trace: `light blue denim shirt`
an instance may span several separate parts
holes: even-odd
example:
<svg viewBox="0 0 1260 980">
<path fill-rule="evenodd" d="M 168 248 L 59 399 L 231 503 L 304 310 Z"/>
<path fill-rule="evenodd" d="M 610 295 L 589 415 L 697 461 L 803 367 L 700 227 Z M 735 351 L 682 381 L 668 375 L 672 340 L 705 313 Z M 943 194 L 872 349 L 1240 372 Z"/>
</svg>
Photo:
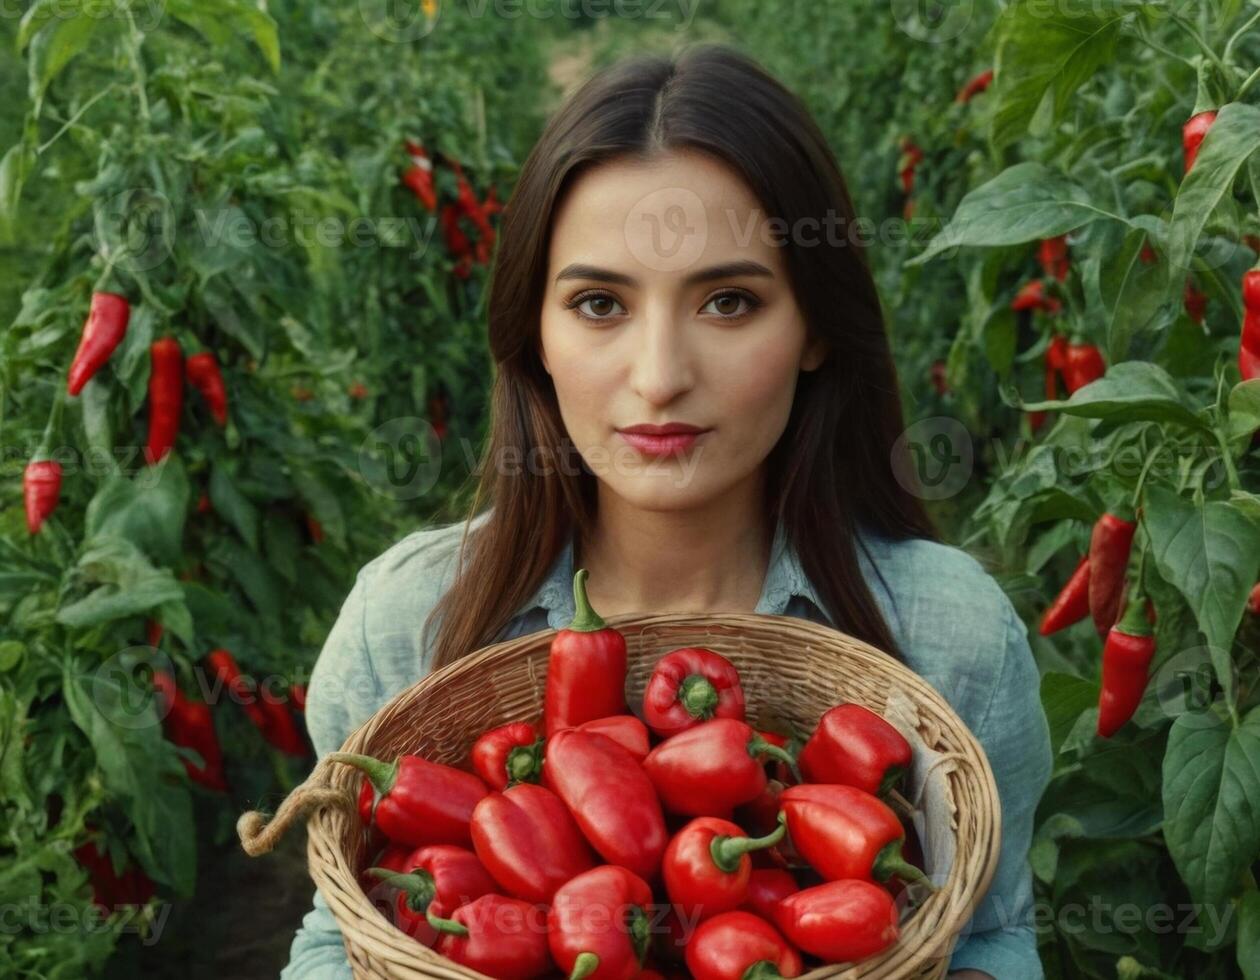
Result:
<svg viewBox="0 0 1260 980">
<path fill-rule="evenodd" d="M 920 539 L 894 541 L 863 532 L 857 544 L 862 571 L 909 665 L 945 697 L 984 748 L 996 779 L 1002 811 L 1003 840 L 992 884 L 961 936 L 949 963 L 950 969 L 977 968 L 1000 980 L 1035 980 L 1044 976 L 1036 948 L 1031 871 L 1028 858 L 1036 806 L 1051 776 L 1052 760 L 1048 725 L 1039 698 L 1039 675 L 1023 625 L 1006 594 L 975 559 L 956 547 Z M 463 525 L 459 523 L 412 532 L 360 570 L 312 672 L 305 715 L 318 756 L 335 750 L 382 705 L 430 671 L 432 651 L 420 636 L 425 617 L 453 580 Z M 351 974 L 338 926 L 319 892 L 295 936 L 282 980 L 349 980 Z M 780 525 L 776 529 L 769 568 L 755 613 L 794 616 L 833 626 Z M 570 540 L 545 581 L 497 638 L 504 640 L 542 630 L 563 628 L 573 619 L 573 552 Z M 484 512 L 471 522 L 474 529 L 489 516 Z"/>
</svg>

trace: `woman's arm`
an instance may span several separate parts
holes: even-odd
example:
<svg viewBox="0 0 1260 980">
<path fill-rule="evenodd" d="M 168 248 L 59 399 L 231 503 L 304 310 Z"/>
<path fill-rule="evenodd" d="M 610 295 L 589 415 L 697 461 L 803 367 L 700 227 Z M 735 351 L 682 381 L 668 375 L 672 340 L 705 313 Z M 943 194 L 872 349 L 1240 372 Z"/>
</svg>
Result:
<svg viewBox="0 0 1260 980">
<path fill-rule="evenodd" d="M 997 868 L 987 893 L 983 896 L 948 965 L 953 971 L 978 971 L 1000 980 L 1039 980 L 1044 974 L 1038 953 L 1033 920 L 1032 870 L 1028 860 L 1036 808 L 1051 776 L 1053 762 L 1048 724 L 1039 696 L 1040 678 L 1027 638 L 1027 630 L 1007 598 L 1004 655 L 987 709 L 973 731 L 985 752 L 995 777 L 1002 813 L 1002 840 Z"/>
<path fill-rule="evenodd" d="M 365 569 L 361 570 L 326 640 L 313 670 L 309 686 L 305 715 L 309 731 L 318 756 L 337 750 L 384 697 L 371 665 L 365 640 L 364 613 L 367 590 Z M 280 975 L 283 980 L 351 980 L 352 975 L 341 932 L 323 896 L 316 891 L 312 910 L 306 914 L 292 942 L 289 962 Z"/>
</svg>

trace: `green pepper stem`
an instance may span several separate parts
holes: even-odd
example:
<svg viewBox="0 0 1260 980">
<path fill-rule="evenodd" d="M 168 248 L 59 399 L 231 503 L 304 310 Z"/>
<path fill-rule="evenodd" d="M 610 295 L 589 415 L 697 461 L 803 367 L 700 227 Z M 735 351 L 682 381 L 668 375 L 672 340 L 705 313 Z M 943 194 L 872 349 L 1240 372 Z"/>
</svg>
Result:
<svg viewBox="0 0 1260 980">
<path fill-rule="evenodd" d="M 459 936 L 466 936 L 470 933 L 466 926 L 452 919 L 442 918 L 430 912 L 426 914 L 426 919 L 432 928 L 439 932 L 452 934 Z"/>
<path fill-rule="evenodd" d="M 752 851 L 766 849 L 779 843 L 786 834 L 786 812 L 780 811 L 777 819 L 778 825 L 775 831 L 761 838 L 739 837 L 724 835 L 715 836 L 710 845 L 710 852 L 716 866 L 725 873 L 733 873 L 737 871 L 741 858 Z"/>
<path fill-rule="evenodd" d="M 758 734 L 755 734 L 748 744 L 748 752 L 755 758 L 766 756 L 777 759 L 788 765 L 795 779 L 799 783 L 804 782 L 796 760 L 791 753 L 782 748 L 771 743 Z"/>
<path fill-rule="evenodd" d="M 573 969 L 569 975 L 569 980 L 583 980 L 595 971 L 600 966 L 600 957 L 596 954 L 589 952 L 582 952 L 576 959 Z"/>
<path fill-rule="evenodd" d="M 902 839 L 897 839 L 886 845 L 878 854 L 872 868 L 872 876 L 882 882 L 895 875 L 908 882 L 917 882 L 923 884 L 934 892 L 938 889 L 921 870 L 906 861 L 901 851 Z"/>
<path fill-rule="evenodd" d="M 594 610 L 591 606 L 585 590 L 585 582 L 588 574 L 586 569 L 580 569 L 575 573 L 573 588 L 574 592 L 575 614 L 567 629 L 571 631 L 586 632 L 594 632 L 606 628 L 606 623 Z"/>
<path fill-rule="evenodd" d="M 712 718 L 719 704 L 719 696 L 717 690 L 709 680 L 700 674 L 693 674 L 685 678 L 678 687 L 678 699 L 688 713 L 694 718 L 708 720 Z"/>
<path fill-rule="evenodd" d="M 1120 632 L 1129 636 L 1142 637 L 1151 636 L 1153 631 L 1146 614 L 1146 597 L 1139 587 L 1129 598 L 1127 606 L 1121 619 L 1115 628 Z"/>
<path fill-rule="evenodd" d="M 332 752 L 327 755 L 325 759 L 355 767 L 362 771 L 372 783 L 378 794 L 385 795 L 394 787 L 398 773 L 398 762 L 389 763 L 365 755 L 340 752 Z"/>
<path fill-rule="evenodd" d="M 768 960 L 760 960 L 750 965 L 742 975 L 741 980 L 781 980 L 782 975 L 775 964 Z"/>
<path fill-rule="evenodd" d="M 877 790 L 877 795 L 882 797 L 895 787 L 905 772 L 905 766 L 891 766 L 886 772 Z"/>
<path fill-rule="evenodd" d="M 418 913 L 426 911 L 436 895 L 436 884 L 430 872 L 421 870 L 411 873 L 401 873 L 379 867 L 367 868 L 368 873 L 373 875 L 400 889 L 407 895 L 407 905 L 413 911 Z"/>
<path fill-rule="evenodd" d="M 544 739 L 540 737 L 530 745 L 514 747 L 508 754 L 506 761 L 506 768 L 509 787 L 523 782 L 539 782 L 543 760 L 543 751 Z"/>
</svg>

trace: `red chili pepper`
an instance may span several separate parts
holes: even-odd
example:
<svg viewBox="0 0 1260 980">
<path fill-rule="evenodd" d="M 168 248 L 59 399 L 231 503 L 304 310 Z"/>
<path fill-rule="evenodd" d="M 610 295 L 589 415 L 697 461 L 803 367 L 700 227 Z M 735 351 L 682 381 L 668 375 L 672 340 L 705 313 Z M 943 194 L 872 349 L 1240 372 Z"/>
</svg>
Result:
<svg viewBox="0 0 1260 980">
<path fill-rule="evenodd" d="M 458 908 L 451 916 L 449 926 L 443 922 L 435 951 L 448 959 L 499 980 L 528 980 L 553 970 L 545 924 L 546 912 L 528 902 L 495 894 L 488 894 Z"/>
<path fill-rule="evenodd" d="M 509 785 L 519 782 L 539 782 L 542 765 L 542 741 L 531 724 L 524 722 L 513 722 L 488 731 L 477 739 L 471 751 L 471 762 L 474 770 L 488 787 L 494 790 L 503 790 Z"/>
<path fill-rule="evenodd" d="M 76 396 L 107 360 L 124 338 L 129 318 L 130 306 L 126 298 L 118 294 L 107 292 L 92 292 L 88 316 L 83 327 L 79 343 L 68 374 L 67 391 L 71 396 Z"/>
<path fill-rule="evenodd" d="M 1045 355 L 1046 367 L 1056 372 L 1061 372 L 1066 369 L 1068 361 L 1069 343 L 1066 337 L 1061 334 L 1055 334 L 1048 345 Z"/>
<path fill-rule="evenodd" d="M 33 460 L 26 465 L 23 474 L 23 493 L 27 528 L 30 534 L 37 533 L 46 519 L 53 513 L 59 501 L 62 478 L 62 465 L 54 460 Z"/>
<path fill-rule="evenodd" d="M 149 404 L 149 424 L 145 458 L 150 465 L 162 459 L 175 443 L 178 433 L 183 396 L 183 360 L 180 345 L 174 337 L 163 337 L 150 345 L 151 370 L 148 388 Z"/>
<path fill-rule="evenodd" d="M 1044 280 L 1036 279 L 1028 282 L 1018 291 L 1011 303 L 1011 309 L 1015 311 L 1032 310 L 1039 310 L 1052 314 L 1060 311 L 1062 304 L 1056 297 L 1046 295 Z"/>
<path fill-rule="evenodd" d="M 369 780 L 377 796 L 373 818 L 375 823 L 391 841 L 416 847 L 433 844 L 451 844 L 468 845 L 472 839 L 469 823 L 475 808 L 487 794 L 486 786 L 472 774 L 413 755 L 401 755 L 392 763 L 359 754 L 332 752 L 325 759 L 359 768 Z"/>
<path fill-rule="evenodd" d="M 1187 278 L 1183 294 L 1183 300 L 1186 311 L 1191 320 L 1197 324 L 1203 324 L 1206 315 L 1207 295 L 1195 286 L 1193 280 Z"/>
<path fill-rule="evenodd" d="M 412 140 L 405 140 L 405 148 L 412 161 L 411 165 L 404 173 L 402 181 L 415 195 L 429 212 L 436 210 L 437 200 L 433 175 L 433 164 L 422 144 Z"/>
<path fill-rule="evenodd" d="M 668 840 L 663 813 L 652 782 L 634 757 L 618 743 L 601 733 L 567 728 L 548 737 L 543 775 L 544 782 L 569 807 L 586 839 L 607 862 L 624 867 L 647 879 L 655 877 Z"/>
<path fill-rule="evenodd" d="M 626 643 L 622 634 L 607 625 L 591 606 L 585 592 L 586 569 L 578 569 L 574 577 L 575 617 L 568 626 L 557 633 L 551 642 L 544 703 L 545 731 L 548 737 L 562 728 L 576 727 L 584 722 L 626 713 L 625 688 L 627 664 Z"/>
<path fill-rule="evenodd" d="M 361 400 L 367 397 L 369 393 L 365 385 L 357 381 L 348 386 L 347 393 L 352 399 Z"/>
<path fill-rule="evenodd" d="M 908 137 L 904 137 L 901 142 L 902 154 L 898 162 L 898 173 L 904 193 L 908 195 L 913 191 L 917 167 L 924 159 L 923 151 Z"/>
<path fill-rule="evenodd" d="M 651 924 L 647 910 L 653 903 L 652 889 L 641 877 L 620 866 L 602 865 L 575 877 L 557 890 L 548 914 L 549 950 L 557 966 L 572 980 L 634 980 L 641 977 L 641 969 L 650 944 Z"/>
<path fill-rule="evenodd" d="M 1129 604 L 1122 620 L 1109 631 L 1104 645 L 1097 734 L 1103 738 L 1109 738 L 1131 718 L 1140 703 L 1149 680 L 1149 667 L 1157 646 L 1149 621 L 1149 605 L 1139 593 Z"/>
<path fill-rule="evenodd" d="M 1089 596 L 1090 567 L 1088 557 L 1083 557 L 1074 572 L 1043 616 L 1039 628 L 1040 635 L 1049 636 L 1085 618 L 1090 613 Z"/>
<path fill-rule="evenodd" d="M 1070 270 L 1070 262 L 1066 234 L 1041 240 L 1038 251 L 1038 260 L 1046 276 L 1051 277 L 1061 282 L 1065 280 Z"/>
<path fill-rule="evenodd" d="M 796 776 L 796 763 L 785 750 L 769 743 L 747 724 L 734 719 L 716 718 L 681 733 L 656 746 L 644 761 L 643 766 L 666 809 L 678 815 L 728 817 L 735 807 L 753 800 L 766 788 L 767 778 L 760 759 L 765 756 L 782 759 L 790 764 Z"/>
<path fill-rule="evenodd" d="M 491 792 L 480 801 L 472 812 L 470 825 L 472 842 L 477 855 L 498 884 L 511 895 L 533 902 L 549 903 L 559 887 L 577 875 L 596 866 L 595 858 L 566 804 L 548 788 L 529 783 L 520 783 L 501 792 Z"/>
<path fill-rule="evenodd" d="M 469 218 L 477 228 L 485 242 L 493 244 L 495 232 L 483 211 L 482 206 L 466 177 L 461 164 L 457 161 L 451 160 L 451 167 L 456 175 L 457 185 L 457 204 L 461 213 Z"/>
<path fill-rule="evenodd" d="M 1188 119 L 1182 128 L 1182 138 L 1185 168 L 1185 174 L 1189 173 L 1195 163 L 1202 141 L 1217 118 L 1217 111 L 1213 109 L 1197 113 Z"/>
<path fill-rule="evenodd" d="M 250 722 L 258 729 L 268 743 L 288 754 L 301 757 L 307 755 L 307 745 L 292 717 L 282 702 L 266 700 L 252 677 L 243 674 L 231 653 L 224 649 L 216 649 L 208 655 L 207 662 L 214 676 L 226 685 L 234 700 L 240 704 Z"/>
<path fill-rule="evenodd" d="M 504 210 L 504 205 L 498 200 L 497 193 L 497 186 L 491 185 L 484 200 L 481 205 L 483 213 L 488 217 L 500 213 Z"/>
<path fill-rule="evenodd" d="M 1245 273 L 1242 279 L 1242 293 L 1245 310 L 1244 321 L 1239 346 L 1239 369 L 1243 380 L 1248 381 L 1260 377 L 1260 265 Z"/>
<path fill-rule="evenodd" d="M 806 781 L 820 783 L 839 783 L 859 788 L 875 795 L 884 794 L 894 786 L 911 765 L 912 751 L 909 743 L 897 728 L 877 714 L 858 704 L 846 703 L 831 708 L 820 718 L 817 728 L 801 752 L 798 764 Z"/>
<path fill-rule="evenodd" d="M 1253 588 L 1250 594 L 1248 605 L 1249 611 L 1254 615 L 1260 616 L 1260 583 L 1257 583 Z"/>
<path fill-rule="evenodd" d="M 207 351 L 191 355 L 184 363 L 185 373 L 190 384 L 201 394 L 216 423 L 221 427 L 226 425 L 228 399 L 225 385 L 217 359 L 213 353 Z"/>
<path fill-rule="evenodd" d="M 786 832 L 785 818 L 780 815 L 775 832 L 762 838 L 748 838 L 737 824 L 720 818 L 699 817 L 692 820 L 670 840 L 662 864 L 662 875 L 670 901 L 693 921 L 736 909 L 747 900 L 749 879 L 752 869 L 751 852 L 773 847 L 783 839 Z"/>
<path fill-rule="evenodd" d="M 644 722 L 659 737 L 668 738 L 700 723 L 716 717 L 732 718 L 743 721 L 745 716 L 745 699 L 737 669 L 728 659 L 713 651 L 696 647 L 688 647 L 671 651 L 658 660 L 646 685 L 643 703 Z"/>
<path fill-rule="evenodd" d="M 417 850 L 406 859 L 407 871 L 402 873 L 386 867 L 367 868 L 368 873 L 400 889 L 396 899 L 395 926 L 425 945 L 430 947 L 438 938 L 438 921 L 447 920 L 460 907 L 484 895 L 496 892 L 498 887 L 482 863 L 472 851 L 451 845 L 434 845 Z"/>
<path fill-rule="evenodd" d="M 899 937 L 897 908 L 890 894 L 879 886 L 861 879 L 849 879 L 830 882 L 803 890 L 784 899 L 776 908 L 776 923 L 790 942 L 802 950 L 832 963 L 858 961 L 877 954 L 892 946 Z"/>
<path fill-rule="evenodd" d="M 731 911 L 706 920 L 698 927 L 686 953 L 687 966 L 695 980 L 773 980 L 778 977 L 791 978 L 799 976 L 803 968 L 801 956 L 769 922 L 743 911 Z"/>
<path fill-rule="evenodd" d="M 976 95 L 987 90 L 994 78 L 994 73 L 993 69 L 987 69 L 972 77 L 957 93 L 955 101 L 960 104 L 966 104 Z"/>
<path fill-rule="evenodd" d="M 806 784 L 785 789 L 779 800 L 787 817 L 788 833 L 796 850 L 820 875 L 829 880 L 856 878 L 883 882 L 896 875 L 907 881 L 918 881 L 934 888 L 923 872 L 906 861 L 902 853 L 905 833 L 895 813 L 877 797 L 854 787 L 837 784 Z"/>
<path fill-rule="evenodd" d="M 147 645 L 154 647 L 158 647 L 164 632 L 163 626 L 155 620 L 149 619 L 146 625 L 146 639 Z"/>
<path fill-rule="evenodd" d="M 616 715 L 585 722 L 577 727 L 582 731 L 599 733 L 606 736 L 623 747 L 641 764 L 650 751 L 650 743 L 648 729 L 639 719 L 632 715 Z"/>
<path fill-rule="evenodd" d="M 178 688 L 175 678 L 168 671 L 158 670 L 153 675 L 154 686 L 162 703 L 163 723 L 167 736 L 173 744 L 194 750 L 201 758 L 201 764 L 197 765 L 187 758 L 182 760 L 190 779 L 214 792 L 226 792 L 228 788 L 224 771 L 222 754 L 209 706 L 186 698 Z"/>
<path fill-rule="evenodd" d="M 1159 259 L 1154 249 L 1150 246 L 1149 242 L 1144 242 L 1139 254 L 1140 261 L 1144 264 L 1154 264 Z"/>
<path fill-rule="evenodd" d="M 1121 597 L 1125 582 L 1131 548 L 1137 524 L 1110 513 L 1104 513 L 1095 524 L 1092 532 L 1088 559 L 1089 569 L 1089 608 L 1099 635 L 1104 637 L 1119 617 Z"/>
<path fill-rule="evenodd" d="M 1065 365 L 1061 374 L 1070 395 L 1088 384 L 1102 377 L 1106 371 L 1106 365 L 1101 353 L 1095 345 L 1087 343 L 1068 345 L 1065 356 Z"/>
<path fill-rule="evenodd" d="M 458 224 L 459 212 L 457 205 L 448 203 L 441 208 L 440 220 L 445 242 L 449 251 L 456 260 L 455 275 L 460 278 L 467 278 L 471 270 L 471 243 Z"/>
<path fill-rule="evenodd" d="M 794 876 L 786 870 L 774 868 L 754 868 L 750 874 L 747 894 L 742 908 L 770 922 L 774 921 L 774 909 L 780 900 L 799 891 L 799 886 Z"/>
<path fill-rule="evenodd" d="M 122 873 L 116 872 L 108 852 L 102 852 L 96 841 L 86 841 L 71 852 L 88 873 L 93 893 L 93 903 L 101 907 L 108 913 L 120 906 L 145 905 L 155 894 L 155 884 L 143 871 L 133 865 L 128 865 Z"/>
<path fill-rule="evenodd" d="M 323 542 L 325 535 L 321 524 L 313 515 L 306 513 L 304 518 L 312 544 L 318 545 Z"/>
</svg>

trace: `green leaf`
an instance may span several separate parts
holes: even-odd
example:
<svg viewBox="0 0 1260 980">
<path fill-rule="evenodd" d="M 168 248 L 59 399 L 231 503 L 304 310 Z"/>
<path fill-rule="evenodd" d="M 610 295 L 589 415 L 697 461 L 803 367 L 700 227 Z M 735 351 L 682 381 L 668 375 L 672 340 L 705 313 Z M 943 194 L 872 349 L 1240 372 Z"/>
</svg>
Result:
<svg viewBox="0 0 1260 980">
<path fill-rule="evenodd" d="M 1170 422 L 1200 430 L 1209 428 L 1193 411 L 1171 377 L 1159 366 L 1149 362 L 1132 361 L 1113 365 L 1103 377 L 1079 389 L 1068 399 L 1023 404 L 1022 408 L 1027 411 L 1059 410 L 1068 415 L 1107 420 L 1113 423 L 1141 421 Z"/>
<path fill-rule="evenodd" d="M 236 0 L 169 0 L 166 6 L 171 15 L 191 27 L 217 46 L 228 47 L 236 43 L 237 35 L 243 27 L 252 38 L 274 73 L 278 73 L 280 66 L 280 52 L 277 25 L 273 18 L 255 6 Z"/>
<path fill-rule="evenodd" d="M 1243 164 L 1260 146 L 1260 108 L 1240 103 L 1232 103 L 1223 107 L 1202 142 L 1193 169 L 1185 176 L 1176 198 L 1167 241 L 1169 290 L 1180 292 L 1185 277 L 1189 274 L 1196 245 L 1209 218 L 1219 203 L 1228 195 Z"/>
<path fill-rule="evenodd" d="M 1121 363 L 1128 356 L 1131 340 L 1141 332 L 1166 326 L 1176 316 L 1176 306 L 1164 298 L 1163 279 L 1159 265 L 1145 263 L 1140 260 L 1141 251 L 1148 238 L 1147 231 L 1132 228 L 1127 235 L 1121 248 L 1105 257 L 1101 266 L 1099 282 L 1107 338 L 1109 363 Z"/>
<path fill-rule="evenodd" d="M 1199 627 L 1211 647 L 1229 651 L 1251 590 L 1260 572 L 1260 528 L 1230 501 L 1209 501 L 1201 508 L 1158 485 L 1147 487 L 1144 522 L 1151 539 L 1151 553 L 1163 578 L 1178 589 L 1195 614 Z"/>
<path fill-rule="evenodd" d="M 56 621 L 72 628 L 82 628 L 142 614 L 166 603 L 182 602 L 183 592 L 179 583 L 167 569 L 155 569 L 132 542 L 122 538 L 101 536 L 95 539 L 82 555 L 76 568 L 86 581 L 104 583 L 84 598 L 61 607 L 56 614 Z"/>
<path fill-rule="evenodd" d="M 209 483 L 209 495 L 215 512 L 235 528 L 251 550 L 257 551 L 259 546 L 259 515 L 252 503 L 241 493 L 227 469 L 222 463 L 218 462 L 214 465 Z"/>
<path fill-rule="evenodd" d="M 1061 119 L 1074 92 L 1100 68 L 1114 63 L 1116 43 L 1125 17 L 1143 4 L 1121 0 L 1065 0 L 1050 7 L 1035 0 L 1017 0 L 1002 12 L 993 30 L 996 38 L 990 129 L 990 142 L 999 150 L 1021 139 L 1044 100 L 1052 119 Z"/>
<path fill-rule="evenodd" d="M 1049 672 L 1042 676 L 1040 691 L 1041 700 L 1049 725 L 1053 752 L 1057 754 L 1080 715 L 1097 703 L 1098 690 L 1096 685 L 1082 678 L 1067 674 Z"/>
<path fill-rule="evenodd" d="M 1205 715 L 1182 715 L 1172 725 L 1163 765 L 1164 835 L 1174 861 L 1196 902 L 1219 903 L 1234 893 L 1241 873 L 1245 871 L 1260 850 L 1260 811 L 1253 802 L 1260 798 L 1260 707 L 1251 711 L 1237 729 L 1218 718 L 1215 724 L 1208 723 Z"/>
<path fill-rule="evenodd" d="M 86 48 L 101 21 L 100 17 L 84 13 L 77 13 L 71 16 L 60 15 L 36 35 L 31 44 L 29 55 L 29 93 L 37 115 L 48 86 L 64 69 L 72 59 Z"/>
<path fill-rule="evenodd" d="M 1230 440 L 1249 439 L 1256 430 L 1260 428 L 1260 379 L 1253 379 L 1239 384 L 1230 391 L 1228 402 L 1229 421 L 1228 433 Z"/>
<path fill-rule="evenodd" d="M 1036 162 L 1024 162 L 1007 169 L 963 198 L 949 223 L 929 244 L 925 251 L 905 263 L 909 266 L 916 266 L 947 250 L 962 246 L 1000 246 L 1020 244 L 1065 233 L 1089 223 L 1104 215 L 1092 206 L 1087 191 L 1080 185 Z"/>
<path fill-rule="evenodd" d="M 10 148 L 0 160 L 0 239 L 11 242 L 18 216 L 18 207 L 24 183 L 34 164 L 34 154 L 27 151 L 25 142 L 19 142 Z"/>
<path fill-rule="evenodd" d="M 68 664 L 63 680 L 63 693 L 72 718 L 91 743 L 106 789 L 124 800 L 136 832 L 138 857 L 145 870 L 154 878 L 166 883 L 181 895 L 191 895 L 196 873 L 196 835 L 189 792 L 181 763 L 171 743 L 164 740 L 151 689 L 140 686 L 130 674 L 138 669 L 135 663 L 123 658 L 95 671 L 76 671 Z"/>
<path fill-rule="evenodd" d="M 159 564 L 175 567 L 181 558 L 183 533 L 190 492 L 185 469 L 178 456 L 171 452 L 156 466 L 145 467 L 131 479 L 118 475 L 108 478 L 88 504 L 85 522 L 85 539 L 90 543 L 94 537 L 116 536 L 132 542 Z"/>
<path fill-rule="evenodd" d="M 1238 913 L 1237 961 L 1245 980 L 1260 980 L 1260 892 L 1253 888 L 1246 893 L 1239 902 Z"/>
</svg>

